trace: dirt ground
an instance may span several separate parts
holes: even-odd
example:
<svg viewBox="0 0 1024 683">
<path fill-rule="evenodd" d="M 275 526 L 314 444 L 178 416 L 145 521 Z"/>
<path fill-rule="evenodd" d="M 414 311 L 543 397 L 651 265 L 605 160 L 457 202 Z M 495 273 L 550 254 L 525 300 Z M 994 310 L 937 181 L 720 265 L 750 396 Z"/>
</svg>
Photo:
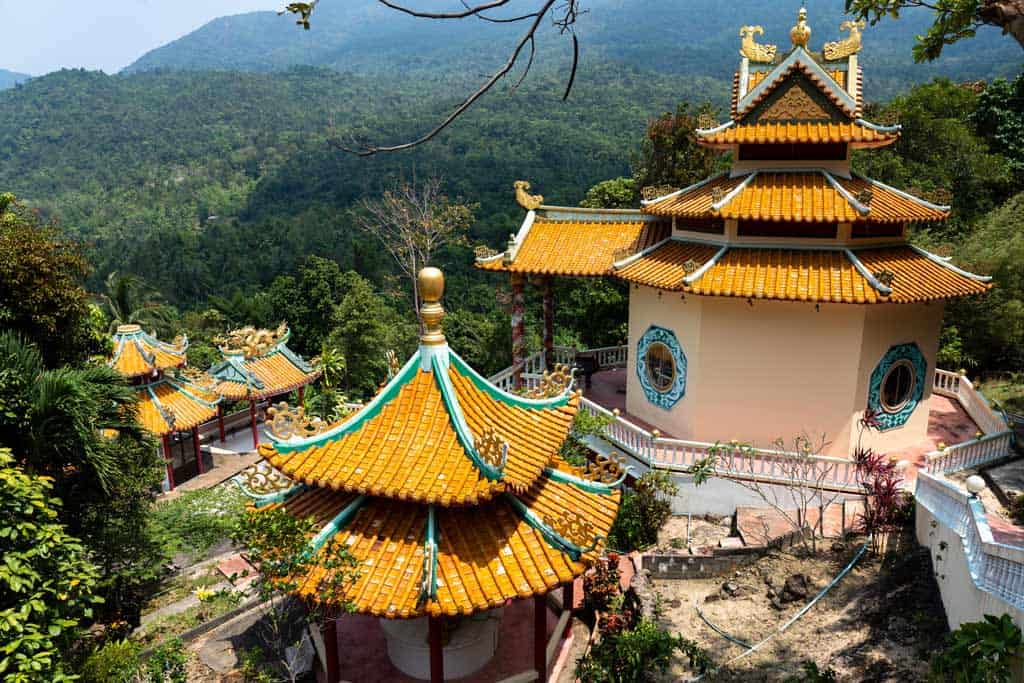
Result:
<svg viewBox="0 0 1024 683">
<path fill-rule="evenodd" d="M 724 517 L 720 518 L 711 516 L 701 517 L 695 516 L 691 517 L 683 516 L 671 516 L 659 532 L 657 548 L 659 552 L 686 552 L 689 547 L 694 553 L 700 553 L 702 549 L 717 547 L 720 539 L 730 536 L 732 521 L 731 517 Z"/>
<path fill-rule="evenodd" d="M 926 550 L 916 547 L 912 540 L 905 537 L 884 562 L 868 554 L 801 619 L 752 654 L 704 680 L 719 681 L 782 681 L 799 672 L 802 661 L 811 660 L 822 669 L 832 667 L 842 682 L 927 681 L 930 655 L 942 645 L 948 628 Z M 703 622 L 695 608 L 699 608 L 710 621 L 732 636 L 752 644 L 764 639 L 796 613 L 808 600 L 798 600 L 776 609 L 767 595 L 769 583 L 780 588 L 790 574 L 803 573 L 812 578 L 811 598 L 841 571 L 861 544 L 853 541 L 808 559 L 777 550 L 730 576 L 712 580 L 654 581 L 663 601 L 665 626 L 705 646 L 719 666 L 746 650 L 728 641 Z M 666 680 L 684 680 L 693 674 L 681 662 Z M 722 584 L 731 581 L 738 595 L 707 601 L 709 595 L 723 595 Z"/>
</svg>

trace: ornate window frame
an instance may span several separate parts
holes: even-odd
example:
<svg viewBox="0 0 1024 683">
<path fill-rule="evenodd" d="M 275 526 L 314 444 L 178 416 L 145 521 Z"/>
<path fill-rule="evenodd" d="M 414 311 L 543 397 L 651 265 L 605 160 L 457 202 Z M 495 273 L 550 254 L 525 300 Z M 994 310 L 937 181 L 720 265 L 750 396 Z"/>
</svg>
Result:
<svg viewBox="0 0 1024 683">
<path fill-rule="evenodd" d="M 927 362 L 917 343 L 911 342 L 892 346 L 888 349 L 871 374 L 868 392 L 868 409 L 873 411 L 880 431 L 885 431 L 903 426 L 909 419 L 914 410 L 922 400 L 927 374 Z M 906 365 L 912 369 L 914 383 L 908 399 L 894 410 L 887 409 L 882 399 L 882 386 L 890 372 L 896 365 Z"/>
<path fill-rule="evenodd" d="M 637 344 L 636 365 L 636 372 L 642 389 L 649 402 L 666 410 L 671 409 L 685 394 L 687 370 L 687 358 L 674 332 L 663 327 L 652 324 L 640 338 Z M 649 348 L 658 342 L 668 348 L 675 366 L 675 374 L 672 382 L 666 390 L 659 390 L 651 381 L 646 369 L 646 358 Z"/>
</svg>

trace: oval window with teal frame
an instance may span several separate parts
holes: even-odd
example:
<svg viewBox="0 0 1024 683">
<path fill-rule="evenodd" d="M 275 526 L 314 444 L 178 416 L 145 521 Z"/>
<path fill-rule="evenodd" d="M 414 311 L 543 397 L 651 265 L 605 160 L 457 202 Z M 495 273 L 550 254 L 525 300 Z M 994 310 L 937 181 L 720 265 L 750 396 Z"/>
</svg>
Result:
<svg viewBox="0 0 1024 683">
<path fill-rule="evenodd" d="M 927 362 L 916 343 L 906 343 L 891 347 L 885 354 L 872 373 L 869 384 L 868 399 L 868 408 L 874 412 L 879 430 L 884 431 L 903 426 L 922 399 L 927 377 Z"/>
<path fill-rule="evenodd" d="M 687 364 L 686 356 L 673 332 L 663 327 L 652 325 L 641 337 L 637 345 L 636 364 L 636 371 L 642 389 L 649 402 L 664 409 L 670 409 L 685 395 Z"/>
</svg>

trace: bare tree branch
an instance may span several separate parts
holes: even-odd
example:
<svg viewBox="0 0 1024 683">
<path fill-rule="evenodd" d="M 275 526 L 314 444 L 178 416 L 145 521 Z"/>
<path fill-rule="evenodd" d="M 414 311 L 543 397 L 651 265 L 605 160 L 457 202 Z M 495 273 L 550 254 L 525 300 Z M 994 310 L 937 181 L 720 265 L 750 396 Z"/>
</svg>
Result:
<svg viewBox="0 0 1024 683">
<path fill-rule="evenodd" d="M 479 14 L 481 12 L 507 5 L 510 0 L 496 0 L 475 6 L 466 6 L 466 10 L 462 12 L 442 13 L 425 12 L 416 10 L 388 0 L 377 0 L 382 4 L 392 9 L 418 18 L 437 19 L 460 19 Z"/>
</svg>

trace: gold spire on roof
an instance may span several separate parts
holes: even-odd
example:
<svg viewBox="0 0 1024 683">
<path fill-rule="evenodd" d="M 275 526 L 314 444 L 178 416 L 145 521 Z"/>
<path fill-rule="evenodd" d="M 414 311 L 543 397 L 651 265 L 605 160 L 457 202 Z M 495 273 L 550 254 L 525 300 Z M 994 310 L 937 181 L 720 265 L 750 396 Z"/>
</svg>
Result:
<svg viewBox="0 0 1024 683">
<path fill-rule="evenodd" d="M 797 24 L 791 29 L 790 34 L 791 40 L 794 47 L 798 47 L 807 48 L 811 35 L 811 29 L 807 22 L 807 11 L 805 7 L 801 7 L 799 11 Z"/>
<path fill-rule="evenodd" d="M 424 328 L 421 338 L 421 342 L 426 345 L 439 345 L 445 343 L 445 339 L 441 326 L 441 322 L 445 313 L 440 301 L 444 292 L 444 277 L 442 271 L 434 267 L 425 267 L 418 273 L 418 281 L 422 303 L 420 312 Z"/>
</svg>

